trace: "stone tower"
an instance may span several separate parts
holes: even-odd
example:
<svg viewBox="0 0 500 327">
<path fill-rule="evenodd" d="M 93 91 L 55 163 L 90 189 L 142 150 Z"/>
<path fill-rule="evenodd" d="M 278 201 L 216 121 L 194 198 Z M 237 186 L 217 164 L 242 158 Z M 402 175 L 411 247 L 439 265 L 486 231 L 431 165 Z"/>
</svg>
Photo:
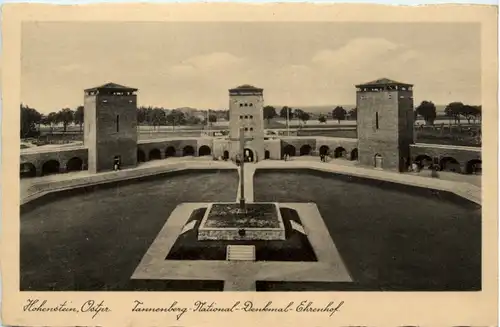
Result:
<svg viewBox="0 0 500 327">
<path fill-rule="evenodd" d="M 137 102 L 136 89 L 112 83 L 109 83 L 101 86 L 84 90 L 84 144 L 88 149 L 88 168 L 89 172 L 95 173 L 114 169 L 114 165 L 115 159 L 119 158 L 122 168 L 137 166 Z"/>
<path fill-rule="evenodd" d="M 413 99 L 413 85 L 398 82 L 384 78 L 366 84 L 356 85 L 357 91 L 357 125 L 358 147 L 358 159 L 361 164 L 387 170 L 404 171 L 410 163 L 410 146 L 413 142 L 414 124 Z"/>
<path fill-rule="evenodd" d="M 229 90 L 229 121 L 230 155 L 232 159 L 240 152 L 240 128 L 244 127 L 245 147 L 245 152 L 251 156 L 251 159 L 256 162 L 264 159 L 264 129 L 263 106 L 264 101 L 263 96 L 263 89 L 248 85 L 243 85 Z"/>
</svg>

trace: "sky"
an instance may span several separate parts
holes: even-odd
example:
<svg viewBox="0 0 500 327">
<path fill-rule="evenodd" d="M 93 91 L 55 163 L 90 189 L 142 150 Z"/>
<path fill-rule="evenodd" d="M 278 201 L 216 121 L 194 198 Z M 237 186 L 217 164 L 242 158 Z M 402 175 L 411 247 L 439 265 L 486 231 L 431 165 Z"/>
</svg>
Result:
<svg viewBox="0 0 500 327">
<path fill-rule="evenodd" d="M 415 102 L 426 100 L 442 105 L 456 100 L 472 104 L 481 104 L 480 24 L 416 23 L 246 22 L 31 22 L 22 26 L 21 101 L 45 114 L 66 107 L 74 108 L 83 103 L 83 89 L 111 82 L 138 88 L 138 105 L 172 108 L 185 107 L 222 109 L 228 106 L 228 89 L 243 84 L 250 84 L 263 88 L 266 104 L 300 107 L 345 104 L 355 104 L 355 85 L 384 77 L 415 85 L 414 92 Z"/>
</svg>

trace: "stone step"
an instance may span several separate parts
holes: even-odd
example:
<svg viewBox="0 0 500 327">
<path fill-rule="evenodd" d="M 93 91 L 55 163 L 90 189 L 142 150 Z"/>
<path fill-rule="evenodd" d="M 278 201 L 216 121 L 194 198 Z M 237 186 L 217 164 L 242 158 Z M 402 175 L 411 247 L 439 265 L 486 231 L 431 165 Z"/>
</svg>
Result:
<svg viewBox="0 0 500 327">
<path fill-rule="evenodd" d="M 253 245 L 228 245 L 227 247 L 226 256 L 226 260 L 231 261 L 255 261 L 255 246 Z"/>
</svg>

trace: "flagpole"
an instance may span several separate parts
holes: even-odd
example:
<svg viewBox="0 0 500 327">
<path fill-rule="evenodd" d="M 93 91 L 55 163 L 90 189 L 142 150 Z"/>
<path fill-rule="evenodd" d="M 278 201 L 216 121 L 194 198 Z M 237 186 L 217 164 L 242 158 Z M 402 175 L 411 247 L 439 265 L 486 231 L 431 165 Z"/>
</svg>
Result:
<svg viewBox="0 0 500 327">
<path fill-rule="evenodd" d="M 206 117 L 207 124 L 207 128 L 208 136 L 210 136 L 210 128 L 209 115 L 210 111 L 208 108 L 207 113 L 207 119 Z"/>
<path fill-rule="evenodd" d="M 289 115 L 290 111 L 288 107 L 286 108 L 287 112 L 287 136 L 290 136 L 289 129 Z"/>
</svg>

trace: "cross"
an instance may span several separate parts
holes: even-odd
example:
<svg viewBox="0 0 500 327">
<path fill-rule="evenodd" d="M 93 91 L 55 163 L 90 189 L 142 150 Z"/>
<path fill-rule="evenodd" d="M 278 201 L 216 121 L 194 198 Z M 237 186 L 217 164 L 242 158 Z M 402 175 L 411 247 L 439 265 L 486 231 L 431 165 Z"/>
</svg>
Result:
<svg viewBox="0 0 500 327">
<path fill-rule="evenodd" d="M 240 128 L 240 138 L 239 136 L 240 142 L 240 188 L 241 186 L 240 193 L 240 210 L 243 212 L 247 211 L 246 210 L 244 191 L 244 168 L 245 156 L 244 158 L 245 141 L 244 128 Z"/>
</svg>

